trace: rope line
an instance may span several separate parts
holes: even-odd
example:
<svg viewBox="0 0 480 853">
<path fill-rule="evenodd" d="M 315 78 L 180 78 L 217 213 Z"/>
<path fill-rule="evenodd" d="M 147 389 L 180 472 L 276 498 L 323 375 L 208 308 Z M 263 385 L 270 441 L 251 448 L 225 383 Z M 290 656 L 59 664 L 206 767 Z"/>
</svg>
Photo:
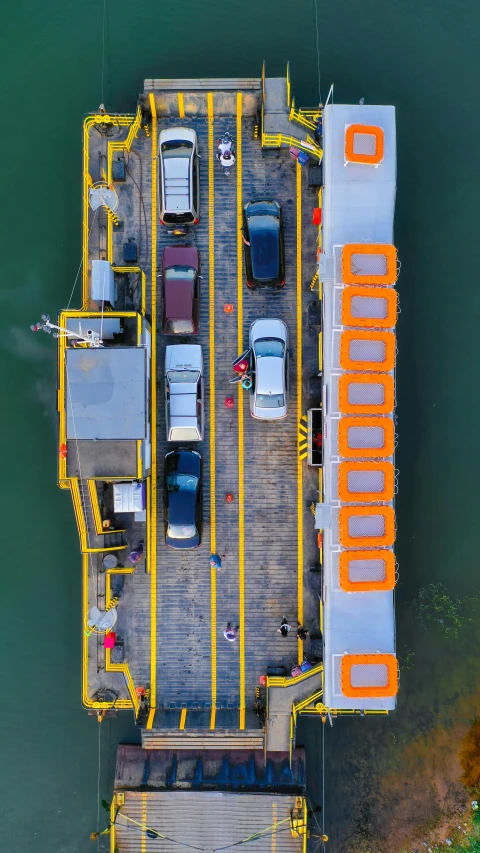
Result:
<svg viewBox="0 0 480 853">
<path fill-rule="evenodd" d="M 70 306 L 80 273 L 82 269 L 83 262 L 83 258 L 82 256 L 77 272 L 69 299 L 66 310 L 69 310 Z M 97 213 L 97 210 L 95 210 L 90 228 L 88 234 L 88 240 L 89 238 L 94 225 Z"/>
<path fill-rule="evenodd" d="M 106 0 L 103 0 L 103 9 L 102 32 L 102 61 L 101 84 L 101 100 L 102 106 L 104 103 L 104 79 L 105 57 L 105 43 L 106 21 Z"/>
</svg>

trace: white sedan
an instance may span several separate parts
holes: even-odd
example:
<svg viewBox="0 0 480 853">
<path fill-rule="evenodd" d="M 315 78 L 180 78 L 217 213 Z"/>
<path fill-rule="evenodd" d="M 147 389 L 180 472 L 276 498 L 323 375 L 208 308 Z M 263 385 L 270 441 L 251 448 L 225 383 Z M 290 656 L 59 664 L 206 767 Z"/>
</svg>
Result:
<svg viewBox="0 0 480 853">
<path fill-rule="evenodd" d="M 254 321 L 250 327 L 249 338 L 251 376 L 252 384 L 250 391 L 250 407 L 251 415 L 255 418 L 266 420 L 278 420 L 287 416 L 288 396 L 288 332 L 286 324 L 282 320 L 265 318 Z"/>
</svg>

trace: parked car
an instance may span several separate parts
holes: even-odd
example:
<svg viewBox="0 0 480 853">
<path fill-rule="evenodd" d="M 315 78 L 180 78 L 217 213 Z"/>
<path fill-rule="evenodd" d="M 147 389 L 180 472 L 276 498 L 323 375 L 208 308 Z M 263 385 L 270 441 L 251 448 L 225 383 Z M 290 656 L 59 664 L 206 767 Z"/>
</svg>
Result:
<svg viewBox="0 0 480 853">
<path fill-rule="evenodd" d="M 203 440 L 204 420 L 204 388 L 202 348 L 198 345 L 189 344 L 167 345 L 165 353 L 165 396 L 167 441 L 199 441 Z"/>
<path fill-rule="evenodd" d="M 250 407 L 251 415 L 255 418 L 266 420 L 276 420 L 286 417 L 288 406 L 288 390 L 289 386 L 288 373 L 289 364 L 288 341 L 288 331 L 286 325 L 282 320 L 265 318 L 256 320 L 251 324 L 249 333 L 250 359 L 250 368 L 252 384 L 250 391 Z"/>
<path fill-rule="evenodd" d="M 199 282 L 200 260 L 198 250 L 194 247 L 180 245 L 166 247 L 163 253 L 162 262 L 162 283 L 161 287 L 162 327 L 164 333 L 171 334 L 197 334 L 199 324 Z"/>
<path fill-rule="evenodd" d="M 285 257 L 282 210 L 280 204 L 275 200 L 249 201 L 244 207 L 243 216 L 244 260 L 248 287 L 253 289 L 266 287 L 278 289 L 284 286 L 285 280 Z"/>
<path fill-rule="evenodd" d="M 169 452 L 165 455 L 164 474 L 164 503 L 165 541 L 167 546 L 177 549 L 187 549 L 197 547 L 201 544 L 202 528 L 202 482 L 201 459 L 200 454 L 195 451 L 182 449 Z"/>
<path fill-rule="evenodd" d="M 163 225 L 175 227 L 198 225 L 199 217 L 199 173 L 197 135 L 193 129 L 182 127 L 173 127 L 161 131 L 159 135 L 158 151 L 159 157 L 159 202 L 160 220 Z"/>
</svg>

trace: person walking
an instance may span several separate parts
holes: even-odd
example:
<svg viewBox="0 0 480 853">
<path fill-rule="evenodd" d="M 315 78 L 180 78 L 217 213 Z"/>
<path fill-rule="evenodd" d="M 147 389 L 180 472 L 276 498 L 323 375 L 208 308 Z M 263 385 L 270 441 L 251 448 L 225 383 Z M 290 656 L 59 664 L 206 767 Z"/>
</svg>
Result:
<svg viewBox="0 0 480 853">
<path fill-rule="evenodd" d="M 298 639 L 304 642 L 309 636 L 309 632 L 298 622 L 297 623 L 297 631 L 296 635 Z"/>
<path fill-rule="evenodd" d="M 226 640 L 233 643 L 236 639 L 239 626 L 233 627 L 229 621 L 226 628 L 223 633 Z"/>
<path fill-rule="evenodd" d="M 277 629 L 277 633 L 281 633 L 282 637 L 287 637 L 291 629 L 291 627 L 288 623 L 287 618 L 283 617 L 280 627 Z"/>
</svg>

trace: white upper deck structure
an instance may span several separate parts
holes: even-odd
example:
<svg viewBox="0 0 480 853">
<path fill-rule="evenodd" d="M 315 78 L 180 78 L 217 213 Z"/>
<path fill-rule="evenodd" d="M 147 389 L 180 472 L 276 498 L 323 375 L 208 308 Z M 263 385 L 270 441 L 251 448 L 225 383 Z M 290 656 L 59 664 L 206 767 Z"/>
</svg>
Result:
<svg viewBox="0 0 480 853">
<path fill-rule="evenodd" d="M 396 657 L 393 591 L 396 572 L 393 545 L 395 534 L 393 499 L 395 488 L 394 451 L 394 382 L 397 260 L 392 241 L 396 184 L 395 109 L 389 106 L 329 105 L 324 110 L 323 252 L 320 262 L 320 275 L 323 286 L 323 406 L 324 414 L 323 461 L 324 517 L 323 550 L 324 588 L 324 704 L 331 709 L 393 710 L 398 686 L 398 670 Z"/>
</svg>

